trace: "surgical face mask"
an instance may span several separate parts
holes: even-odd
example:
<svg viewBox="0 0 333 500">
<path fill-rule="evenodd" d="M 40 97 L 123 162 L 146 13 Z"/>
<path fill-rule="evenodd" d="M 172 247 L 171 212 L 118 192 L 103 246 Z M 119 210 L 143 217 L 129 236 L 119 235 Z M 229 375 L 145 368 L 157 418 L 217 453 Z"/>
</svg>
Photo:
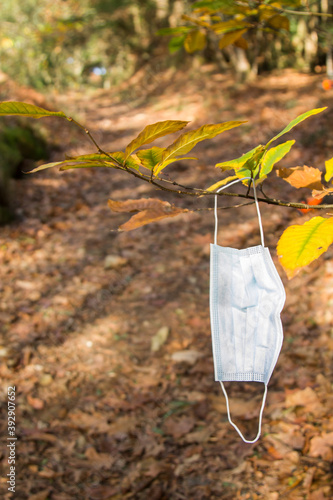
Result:
<svg viewBox="0 0 333 500">
<path fill-rule="evenodd" d="M 220 382 L 226 401 L 228 419 L 245 443 L 254 443 L 260 438 L 262 417 L 267 393 L 267 386 L 277 361 L 283 341 L 283 334 L 280 316 L 286 297 L 283 285 L 272 260 L 269 249 L 264 247 L 264 237 L 254 181 L 252 179 L 261 237 L 261 245 L 240 250 L 217 245 L 218 220 L 217 215 L 217 196 L 215 196 L 215 233 L 214 242 L 211 246 L 210 277 L 210 311 L 215 380 Z M 228 396 L 223 381 L 263 382 L 264 392 L 259 417 L 258 433 L 255 439 L 247 441 L 236 424 L 231 420 Z M 220 188 L 217 192 L 239 181 L 238 180 Z"/>
</svg>

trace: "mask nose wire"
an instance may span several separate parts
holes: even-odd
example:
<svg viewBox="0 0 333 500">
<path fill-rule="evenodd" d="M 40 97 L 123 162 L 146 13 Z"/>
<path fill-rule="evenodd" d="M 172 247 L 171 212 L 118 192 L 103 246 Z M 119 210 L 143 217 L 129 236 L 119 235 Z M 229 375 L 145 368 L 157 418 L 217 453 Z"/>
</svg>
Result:
<svg viewBox="0 0 333 500">
<path fill-rule="evenodd" d="M 258 217 L 259 227 L 260 229 L 261 243 L 264 248 L 264 236 L 261 217 L 259 206 L 259 204 L 257 198 L 255 183 L 254 179 L 250 177 L 243 177 L 243 178 L 235 180 L 220 188 L 216 190 L 216 194 L 217 193 L 229 187 L 234 184 L 242 181 L 247 179 L 251 179 L 252 181 L 255 201 Z M 215 203 L 214 208 L 215 222 L 214 243 L 216 246 L 217 242 L 218 221 L 217 208 L 217 196 L 215 196 Z"/>
<path fill-rule="evenodd" d="M 238 427 L 231 419 L 230 413 L 229 402 L 226 390 L 225 389 L 223 382 L 220 381 L 221 386 L 226 400 L 226 404 L 229 423 L 232 425 L 244 442 L 250 444 L 254 443 L 259 439 L 261 432 L 262 419 L 267 393 L 267 385 L 265 382 L 265 388 L 263 396 L 262 403 L 259 416 L 258 432 L 256 437 L 252 440 L 246 440 L 242 433 Z"/>
</svg>

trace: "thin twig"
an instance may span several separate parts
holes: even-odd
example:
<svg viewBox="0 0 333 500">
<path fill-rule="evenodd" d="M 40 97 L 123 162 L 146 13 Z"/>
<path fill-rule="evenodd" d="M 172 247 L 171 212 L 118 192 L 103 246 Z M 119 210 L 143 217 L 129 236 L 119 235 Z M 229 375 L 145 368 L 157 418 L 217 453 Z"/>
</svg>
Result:
<svg viewBox="0 0 333 500">
<path fill-rule="evenodd" d="M 251 201 L 249 202 L 236 205 L 221 207 L 217 207 L 217 210 L 225 210 L 234 208 L 238 208 L 254 204 L 255 202 L 256 201 Z M 210 211 L 214 210 L 214 207 L 202 207 L 204 208 L 193 209 L 189 209 L 189 212 L 206 211 L 204 210 Z"/>
<path fill-rule="evenodd" d="M 120 167 L 124 170 L 128 170 L 125 165 L 121 164 L 117 159 L 102 149 L 96 141 L 88 129 L 75 120 L 71 117 L 66 118 L 75 124 L 84 131 L 89 138 L 95 146 L 96 147 L 99 154 L 103 154 L 107 156 L 108 157 Z"/>
<path fill-rule="evenodd" d="M 297 11 L 288 9 L 284 9 L 273 6 L 272 6 L 274 9 L 280 12 L 284 12 L 284 13 L 300 15 L 307 16 L 313 16 L 318 17 L 316 16 L 323 17 L 333 17 L 333 15 L 328 13 L 324 13 L 307 11 Z"/>
<path fill-rule="evenodd" d="M 254 200 L 255 198 L 249 195 L 249 191 L 245 194 L 227 192 L 223 191 L 219 193 L 189 186 L 184 186 L 174 181 L 166 179 L 158 179 L 160 182 L 153 178 L 153 172 L 148 176 L 138 172 L 130 168 L 102 149 L 92 135 L 88 129 L 71 117 L 66 118 L 75 124 L 84 131 L 96 148 L 98 153 L 106 155 L 109 158 L 116 164 L 115 168 L 122 170 L 154 186 L 159 190 L 174 193 L 181 195 L 194 196 L 216 196 L 214 195 L 244 198 Z M 329 209 L 333 208 L 333 204 L 316 205 L 316 206 L 301 203 L 289 202 L 267 197 L 263 192 L 264 198 L 258 197 L 258 200 L 267 204 L 299 209 L 313 209 L 317 210 L 324 209 Z M 172 189 L 168 188 L 159 182 L 170 184 L 174 186 L 182 188 L 183 189 Z M 246 204 L 242 204 L 238 206 L 243 206 Z M 234 208 L 238 208 L 237 204 Z"/>
</svg>

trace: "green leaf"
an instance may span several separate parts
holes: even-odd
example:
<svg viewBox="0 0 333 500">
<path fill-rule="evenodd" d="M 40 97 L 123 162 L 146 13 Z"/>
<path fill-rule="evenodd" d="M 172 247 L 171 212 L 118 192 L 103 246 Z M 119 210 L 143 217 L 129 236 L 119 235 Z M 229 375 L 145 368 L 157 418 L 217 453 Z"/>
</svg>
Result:
<svg viewBox="0 0 333 500">
<path fill-rule="evenodd" d="M 254 178 L 258 175 L 261 160 L 265 152 L 265 146 L 258 146 L 255 151 L 253 155 L 247 159 L 243 166 L 236 171 L 236 175 L 240 178 L 246 177 L 250 177 Z M 248 186 L 249 180 L 244 181 Z"/>
<path fill-rule="evenodd" d="M 326 172 L 325 177 L 325 181 L 328 182 L 333 176 L 333 158 L 331 158 L 331 159 L 325 162 Z"/>
<path fill-rule="evenodd" d="M 242 30 L 232 31 L 225 34 L 219 41 L 219 48 L 222 49 L 232 44 L 242 37 L 242 36 L 247 30 L 248 29 L 244 29 Z"/>
<path fill-rule="evenodd" d="M 194 30 L 187 34 L 187 35 L 184 42 L 184 47 L 187 52 L 190 53 L 204 49 L 206 45 L 206 34 L 199 30 Z"/>
<path fill-rule="evenodd" d="M 135 159 L 133 156 L 129 157 L 125 159 L 125 155 L 123 151 L 119 151 L 117 152 L 113 152 L 109 154 L 113 157 L 121 164 L 125 167 L 129 167 L 135 170 L 139 171 L 140 165 Z"/>
<path fill-rule="evenodd" d="M 254 148 L 240 157 L 236 158 L 236 159 L 221 163 L 216 164 L 215 167 L 218 167 L 224 170 L 227 170 L 234 169 L 235 171 L 243 166 L 249 158 L 253 157 L 256 153 L 257 152 L 263 148 L 264 146 L 260 145 L 255 148 Z"/>
<path fill-rule="evenodd" d="M 267 147 L 274 141 L 291 130 L 294 127 L 298 124 L 306 119 L 311 116 L 319 113 L 328 108 L 326 107 L 322 107 L 324 108 L 317 108 L 304 113 L 299 116 L 293 120 L 278 134 L 267 143 L 266 147 Z"/>
<path fill-rule="evenodd" d="M 154 168 L 157 163 L 159 163 L 162 157 L 163 151 L 164 153 L 165 148 L 155 147 L 154 147 L 150 149 L 141 150 L 136 153 L 137 156 L 140 160 L 143 166 L 150 170 Z"/>
<path fill-rule="evenodd" d="M 186 36 L 184 35 L 180 35 L 182 36 L 173 37 L 169 42 L 168 46 L 170 54 L 172 54 L 176 52 L 182 48 L 183 47 Z"/>
<path fill-rule="evenodd" d="M 49 111 L 34 105 L 23 102 L 9 101 L 5 102 L 0 102 L 0 116 L 12 115 L 32 117 L 33 118 L 39 118 L 47 116 L 57 116 L 67 118 L 67 116 L 62 112 L 57 112 Z"/>
<path fill-rule="evenodd" d="M 126 160 L 132 152 L 141 146 L 152 142 L 158 138 L 178 131 L 185 127 L 189 122 L 187 121 L 169 120 L 158 122 L 157 123 L 146 126 L 142 132 L 135 139 L 130 142 L 126 148 L 125 155 Z"/>
<path fill-rule="evenodd" d="M 161 163 L 166 161 L 177 156 L 186 154 L 194 148 L 197 143 L 206 139 L 210 139 L 227 130 L 237 127 L 246 121 L 230 121 L 218 124 L 210 124 L 204 125 L 197 129 L 183 134 L 175 141 L 169 146 L 165 150 L 162 156 Z"/>
<path fill-rule="evenodd" d="M 206 191 L 214 191 L 220 187 L 221 187 L 227 184 L 233 180 L 237 179 L 237 176 L 230 176 L 226 178 L 217 182 L 206 189 Z"/>
<path fill-rule="evenodd" d="M 266 152 L 261 163 L 260 177 L 267 176 L 272 170 L 275 164 L 278 162 L 288 153 L 295 142 L 295 140 L 291 140 L 272 148 Z"/>
</svg>

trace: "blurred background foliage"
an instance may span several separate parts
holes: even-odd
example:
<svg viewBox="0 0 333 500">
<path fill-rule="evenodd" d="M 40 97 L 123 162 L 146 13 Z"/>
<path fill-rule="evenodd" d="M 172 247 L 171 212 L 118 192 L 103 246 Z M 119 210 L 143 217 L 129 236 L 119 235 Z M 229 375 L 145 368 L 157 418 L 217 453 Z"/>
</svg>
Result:
<svg viewBox="0 0 333 500">
<path fill-rule="evenodd" d="M 114 85 L 127 78 L 152 57 L 162 47 L 167 43 L 156 34 L 158 28 L 168 25 L 169 20 L 179 19 L 188 2 L 181 0 L 79 0 L 27 0 L 23 3 L 19 0 L 3 0 L 0 27 L 0 55 L 2 71 L 21 83 L 40 89 L 49 85 L 58 87 L 100 83 L 104 86 Z M 169 51 L 164 50 L 163 58 Z"/>
<path fill-rule="evenodd" d="M 189 53 L 206 50 L 216 57 L 223 71 L 230 65 L 239 79 L 255 78 L 259 72 L 285 67 L 312 70 L 326 64 L 328 74 L 332 77 L 332 26 L 333 4 L 331 0 L 319 0 L 311 2 L 307 0 L 269 0 L 259 1 L 243 0 L 239 1 L 223 0 L 199 0 L 191 4 L 191 14 L 182 16 L 182 24 L 174 28 L 166 28 L 159 30 L 159 34 L 172 36 L 168 46 L 172 53 L 183 47 Z"/>
<path fill-rule="evenodd" d="M 0 52 L 1 70 L 20 83 L 40 89 L 50 86 L 57 88 L 72 87 L 77 88 L 85 85 L 109 87 L 127 79 L 140 68 L 149 65 L 156 71 L 170 65 L 182 68 L 186 51 L 203 61 L 215 62 L 222 71 L 227 71 L 230 66 L 243 79 L 260 72 L 290 66 L 310 70 L 327 65 L 328 72 L 332 71 L 331 62 L 332 18 L 321 14 L 333 14 L 333 0 L 309 0 L 256 1 L 204 0 L 197 2 L 185 0 L 29 0 L 2 0 L 0 28 Z M 231 21 L 231 28 L 220 31 L 213 26 Z M 173 35 L 168 41 L 162 34 Z M 268 15 L 271 9 L 274 15 Z M 299 15 L 293 11 L 304 13 Z"/>
</svg>

